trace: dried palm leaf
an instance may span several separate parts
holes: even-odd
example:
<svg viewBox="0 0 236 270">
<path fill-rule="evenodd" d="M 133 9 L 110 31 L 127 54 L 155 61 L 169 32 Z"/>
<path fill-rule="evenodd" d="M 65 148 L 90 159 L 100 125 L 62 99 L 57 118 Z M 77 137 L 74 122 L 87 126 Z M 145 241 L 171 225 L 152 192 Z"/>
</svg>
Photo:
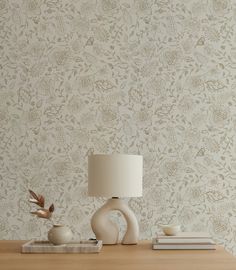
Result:
<svg viewBox="0 0 236 270">
<path fill-rule="evenodd" d="M 55 209 L 54 204 L 51 204 L 50 208 L 49 206 L 49 212 L 52 212 L 50 213 L 54 212 Z"/>
<path fill-rule="evenodd" d="M 43 196 L 39 194 L 40 195 L 36 195 L 36 193 L 35 193 L 31 190 L 29 190 L 29 192 L 32 197 L 29 201 L 38 205 L 43 208 L 44 206 L 45 200 Z"/>
<path fill-rule="evenodd" d="M 39 209 L 35 211 L 31 211 L 31 214 L 37 215 L 39 218 L 51 219 L 50 218 L 52 214 L 49 210 L 45 209 Z"/>
</svg>

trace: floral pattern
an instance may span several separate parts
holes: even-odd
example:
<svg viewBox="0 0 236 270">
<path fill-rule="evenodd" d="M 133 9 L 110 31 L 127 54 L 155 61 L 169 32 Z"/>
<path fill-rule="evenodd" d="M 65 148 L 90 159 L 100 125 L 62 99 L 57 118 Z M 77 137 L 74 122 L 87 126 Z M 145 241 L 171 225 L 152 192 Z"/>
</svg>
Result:
<svg viewBox="0 0 236 270">
<path fill-rule="evenodd" d="M 127 201 L 137 215 L 140 225 L 140 238 L 152 238 L 160 229 L 159 224 L 174 222 L 181 223 L 184 230 L 208 230 L 217 242 L 224 244 L 227 249 L 236 255 L 236 189 L 235 185 L 236 171 L 236 111 L 235 78 L 236 2 L 232 0 L 175 0 L 171 1 L 141 0 L 46 0 L 0 0 L 0 73 L 0 206 L 0 237 L 6 239 L 45 238 L 48 227 L 40 220 L 36 220 L 27 213 L 29 206 L 21 198 L 27 199 L 27 192 L 29 188 L 45 195 L 47 201 L 55 201 L 57 217 L 72 228 L 76 237 L 91 238 L 90 219 L 95 210 L 105 201 L 101 198 L 88 198 L 87 193 L 87 156 L 91 153 L 131 153 L 144 155 L 144 190 L 142 198 L 132 198 Z M 115 220 L 125 227 L 119 215 Z"/>
</svg>

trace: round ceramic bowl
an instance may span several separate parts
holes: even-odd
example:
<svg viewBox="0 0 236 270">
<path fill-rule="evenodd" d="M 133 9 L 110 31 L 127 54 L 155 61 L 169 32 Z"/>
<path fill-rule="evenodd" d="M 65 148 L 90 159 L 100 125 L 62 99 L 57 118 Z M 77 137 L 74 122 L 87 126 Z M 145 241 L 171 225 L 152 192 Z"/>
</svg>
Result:
<svg viewBox="0 0 236 270">
<path fill-rule="evenodd" d="M 171 236 L 176 235 L 181 231 L 181 226 L 179 225 L 174 224 L 171 224 L 167 225 L 161 225 L 163 231 L 165 235 Z"/>
</svg>

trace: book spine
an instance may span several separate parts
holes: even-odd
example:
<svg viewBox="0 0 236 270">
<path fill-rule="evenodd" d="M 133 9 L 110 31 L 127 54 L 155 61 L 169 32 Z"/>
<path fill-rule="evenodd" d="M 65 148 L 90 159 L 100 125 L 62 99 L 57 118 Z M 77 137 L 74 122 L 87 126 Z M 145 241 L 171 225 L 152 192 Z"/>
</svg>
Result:
<svg viewBox="0 0 236 270">
<path fill-rule="evenodd" d="M 216 246 L 214 245 L 153 245 L 153 249 L 156 250 L 215 250 L 216 248 Z"/>
<path fill-rule="evenodd" d="M 204 239 L 208 239 L 212 237 L 210 236 L 189 236 L 191 235 L 187 236 L 179 236 L 181 235 L 175 236 L 164 236 L 160 235 L 162 236 L 157 236 L 156 239 L 200 239 L 198 238 Z"/>
<path fill-rule="evenodd" d="M 212 239 L 203 238 L 201 239 L 159 239 L 158 238 L 157 243 L 162 244 L 189 244 L 187 243 L 194 244 L 212 244 L 214 243 Z"/>
</svg>

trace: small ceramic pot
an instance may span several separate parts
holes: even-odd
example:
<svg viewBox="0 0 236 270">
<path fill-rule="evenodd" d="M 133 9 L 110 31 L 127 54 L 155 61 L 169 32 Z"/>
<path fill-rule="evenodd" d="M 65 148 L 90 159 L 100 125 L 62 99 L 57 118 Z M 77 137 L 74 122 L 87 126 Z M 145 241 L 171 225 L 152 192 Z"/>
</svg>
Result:
<svg viewBox="0 0 236 270">
<path fill-rule="evenodd" d="M 165 235 L 171 236 L 176 235 L 181 231 L 181 226 L 179 225 L 171 224 L 169 225 L 161 225 L 163 231 Z"/>
<path fill-rule="evenodd" d="M 71 241 L 73 236 L 71 231 L 68 227 L 58 224 L 56 224 L 49 230 L 48 235 L 48 240 L 55 245 L 60 245 L 65 244 Z"/>
</svg>

